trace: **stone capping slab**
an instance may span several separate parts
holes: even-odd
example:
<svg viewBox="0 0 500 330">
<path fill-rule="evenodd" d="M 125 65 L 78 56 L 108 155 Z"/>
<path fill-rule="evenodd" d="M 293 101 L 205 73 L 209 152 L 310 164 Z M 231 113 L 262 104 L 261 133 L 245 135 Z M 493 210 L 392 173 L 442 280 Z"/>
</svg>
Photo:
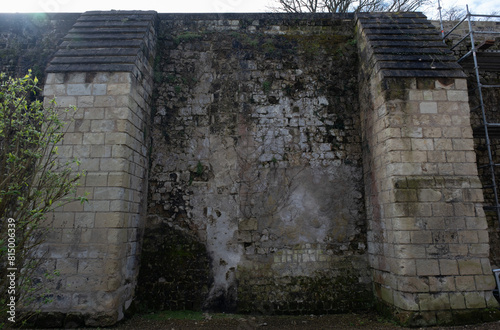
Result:
<svg viewBox="0 0 500 330">
<path fill-rule="evenodd" d="M 92 11 L 81 14 L 71 30 L 67 34 L 47 69 L 47 73 L 66 72 L 89 72 L 93 71 L 106 72 L 133 72 L 137 67 L 141 52 L 147 51 L 147 35 L 155 27 L 157 15 L 155 11 Z"/>
<path fill-rule="evenodd" d="M 356 20 L 361 32 L 366 37 L 366 56 L 371 62 L 375 73 L 380 72 L 383 77 L 433 77 L 464 78 L 466 77 L 460 65 L 458 65 L 452 53 L 439 37 L 439 32 L 422 13 L 356 13 Z"/>
</svg>

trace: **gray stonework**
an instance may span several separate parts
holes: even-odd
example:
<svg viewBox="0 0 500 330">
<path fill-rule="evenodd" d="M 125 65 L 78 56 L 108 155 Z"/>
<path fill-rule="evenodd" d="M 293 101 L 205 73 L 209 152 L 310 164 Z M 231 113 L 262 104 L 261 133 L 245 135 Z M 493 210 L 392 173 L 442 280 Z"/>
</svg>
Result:
<svg viewBox="0 0 500 330">
<path fill-rule="evenodd" d="M 251 14 L 157 14 L 153 12 L 88 12 L 77 17 L 63 16 L 66 21 L 74 20 L 73 28 L 50 21 L 57 31 L 44 46 L 31 40 L 25 44 L 55 55 L 48 65 L 44 89 L 46 102 L 55 97 L 61 107 L 75 105 L 79 109 L 59 150 L 62 157 L 79 157 L 87 174 L 78 192 L 89 192 L 89 204 L 72 203 L 51 215 L 53 231 L 40 252 L 45 252 L 47 270 L 57 269 L 61 274 L 52 287 L 55 301 L 45 306 L 40 317 L 55 327 L 82 325 L 105 326 L 118 322 L 135 299 L 137 306 L 149 309 L 196 309 L 267 313 L 327 313 L 368 309 L 375 305 L 403 323 L 417 325 L 479 321 L 485 308 L 498 307 L 490 291 L 495 287 L 489 259 L 490 240 L 482 206 L 483 192 L 477 171 L 465 75 L 439 38 L 437 30 L 420 14 L 337 16 L 325 15 Z M 1 32 L 5 40 L 22 39 L 19 33 L 4 33 L 10 23 Z"/>
<path fill-rule="evenodd" d="M 379 19 L 395 32 L 386 32 L 383 38 L 388 39 L 394 34 L 403 36 L 406 28 L 416 31 L 411 38 L 414 45 L 429 43 L 428 23 L 416 14 L 406 14 L 406 22 L 400 22 L 389 16 L 360 16 L 358 20 L 361 55 L 372 59 L 362 72 L 362 85 L 365 89 L 362 113 L 366 200 L 367 209 L 369 258 L 373 273 L 374 292 L 381 308 L 388 306 L 388 310 L 403 323 L 414 325 L 446 323 L 471 309 L 478 310 L 499 305 L 490 292 L 495 286 L 490 267 L 487 225 L 482 205 L 483 195 L 477 172 L 465 76 L 455 65 L 434 69 L 428 64 L 406 71 L 392 72 L 384 68 L 383 62 L 390 56 L 439 56 L 441 62 L 445 64 L 451 53 L 441 45 L 434 49 L 425 48 L 396 52 L 380 50 L 380 36 L 365 26 Z"/>
<path fill-rule="evenodd" d="M 81 16 L 65 39 L 49 66 L 44 89 L 45 102 L 55 99 L 59 107 L 77 106 L 78 110 L 70 124 L 59 150 L 62 159 L 76 157 L 81 161 L 81 168 L 87 173 L 79 188 L 78 194 L 88 194 L 88 203 L 82 204 L 75 202 L 66 205 L 51 216 L 53 231 L 42 248 L 46 251 L 47 269 L 57 269 L 61 274 L 55 284 L 55 300 L 43 306 L 43 310 L 68 316 L 53 322 L 53 326 L 62 326 L 80 319 L 86 326 L 102 326 L 114 324 L 124 317 L 124 313 L 131 305 L 137 280 L 146 202 L 150 111 L 149 106 L 152 89 L 152 63 L 154 56 L 154 20 L 156 15 L 149 12 L 114 12 L 109 13 L 88 13 Z M 139 24 L 142 29 L 128 46 L 137 54 L 124 64 L 119 49 L 115 52 L 113 47 L 93 49 L 94 45 L 87 38 L 98 44 L 100 39 L 106 41 L 119 35 L 130 25 L 135 29 Z M 103 62 L 98 56 L 97 52 L 107 52 L 107 61 Z"/>
<path fill-rule="evenodd" d="M 182 232 L 204 243 L 211 260 L 211 286 L 206 294 L 205 307 L 209 309 L 249 311 L 264 309 L 279 313 L 340 311 L 369 306 L 371 298 L 366 250 L 356 75 L 357 65 L 351 20 L 318 19 L 312 27 L 303 17 L 292 23 L 268 16 L 215 20 L 172 17 L 160 16 L 160 59 L 156 67 L 157 86 L 153 127 L 153 145 L 151 163 L 149 211 L 146 236 L 161 228 L 174 232 Z M 170 272 L 148 262 L 142 266 L 149 281 L 160 281 Z M 156 303 L 163 306 L 178 306 L 178 301 L 161 300 Z M 324 293 L 324 287 L 337 283 L 337 288 L 330 293 Z M 356 292 L 359 303 L 350 304 L 348 297 Z M 322 295 L 320 302 L 310 298 L 313 294 Z M 150 300 L 148 291 L 144 291 L 144 303 Z M 351 70 L 339 69 L 347 61 Z M 301 280 L 293 290 L 290 281 Z M 332 31 L 326 35 L 317 35 L 321 31 Z"/>
</svg>

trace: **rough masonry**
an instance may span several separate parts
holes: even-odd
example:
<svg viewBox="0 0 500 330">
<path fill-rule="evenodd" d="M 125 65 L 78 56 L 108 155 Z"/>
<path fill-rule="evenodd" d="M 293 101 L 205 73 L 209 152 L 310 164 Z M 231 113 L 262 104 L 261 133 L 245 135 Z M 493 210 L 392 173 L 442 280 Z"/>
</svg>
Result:
<svg viewBox="0 0 500 330">
<path fill-rule="evenodd" d="M 59 46 L 47 67 L 44 94 L 47 102 L 55 97 L 60 107 L 77 106 L 78 111 L 60 148 L 61 157 L 78 157 L 87 173 L 79 192 L 89 192 L 89 204 L 69 204 L 53 215 L 52 232 L 45 245 L 47 270 L 58 269 L 62 275 L 53 283 L 54 302 L 45 306 L 39 321 L 57 327 L 81 325 L 106 326 L 121 320 L 132 304 L 144 309 L 185 309 L 253 313 L 331 313 L 376 308 L 403 323 L 414 326 L 471 322 L 491 317 L 487 309 L 498 306 L 491 293 L 495 285 L 490 266 L 488 228 L 482 206 L 483 192 L 477 171 L 465 75 L 439 37 L 438 31 L 420 13 L 340 15 L 238 14 L 158 14 L 154 12 L 90 12 L 65 18 L 72 26 L 57 26 L 66 36 L 47 40 L 47 53 Z M 5 34 L 6 46 L 12 38 L 23 40 L 15 30 Z M 56 19 L 37 23 L 45 28 L 58 25 Z M 19 70 L 12 55 L 9 71 Z"/>
</svg>

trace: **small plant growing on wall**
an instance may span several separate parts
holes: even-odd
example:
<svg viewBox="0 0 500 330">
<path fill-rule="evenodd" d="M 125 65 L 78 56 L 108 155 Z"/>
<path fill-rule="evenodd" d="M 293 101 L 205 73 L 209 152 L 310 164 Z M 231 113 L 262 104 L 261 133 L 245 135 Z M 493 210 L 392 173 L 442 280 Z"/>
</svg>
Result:
<svg viewBox="0 0 500 330">
<path fill-rule="evenodd" d="M 60 119 L 62 114 L 56 107 L 55 101 L 45 107 L 37 97 L 39 90 L 37 86 L 38 79 L 29 72 L 25 77 L 16 79 L 0 72 L 0 232 L 0 329 L 6 324 L 10 326 L 19 319 L 21 306 L 24 312 L 34 308 L 37 303 L 43 303 L 49 295 L 41 291 L 41 279 L 50 280 L 55 274 L 39 274 L 39 268 L 46 261 L 42 258 L 31 258 L 44 241 L 44 236 L 48 231 L 46 223 L 47 214 L 66 202 L 74 201 L 75 192 L 82 173 L 75 174 L 74 170 L 79 164 L 77 160 L 62 161 L 58 155 L 58 144 L 63 140 L 66 124 Z M 75 109 L 65 109 L 69 116 Z M 86 200 L 82 196 L 81 203 Z"/>
</svg>

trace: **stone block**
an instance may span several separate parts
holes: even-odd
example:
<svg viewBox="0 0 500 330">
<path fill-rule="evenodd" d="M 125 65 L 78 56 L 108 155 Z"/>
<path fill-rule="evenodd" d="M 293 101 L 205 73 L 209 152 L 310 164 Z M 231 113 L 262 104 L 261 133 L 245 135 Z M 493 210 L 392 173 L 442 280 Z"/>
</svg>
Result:
<svg viewBox="0 0 500 330">
<path fill-rule="evenodd" d="M 452 139 L 449 139 L 441 138 L 439 139 L 434 139 L 434 150 L 453 150 L 452 143 Z"/>
<path fill-rule="evenodd" d="M 107 173 L 97 172 L 99 173 L 88 173 L 85 177 L 85 185 L 89 187 L 106 186 L 107 184 Z"/>
<path fill-rule="evenodd" d="M 100 96 L 108 94 L 107 93 L 107 84 L 94 83 L 92 86 L 92 95 Z"/>
<path fill-rule="evenodd" d="M 105 264 L 105 260 L 95 259 L 81 259 L 79 260 L 78 261 L 78 274 L 97 274 L 102 273 L 103 268 Z"/>
<path fill-rule="evenodd" d="M 131 91 L 131 87 L 130 83 L 123 83 L 119 84 L 108 84 L 107 87 L 107 95 L 129 95 Z"/>
<path fill-rule="evenodd" d="M 450 308 L 453 309 L 464 309 L 466 308 L 465 301 L 464 293 L 449 293 L 450 303 Z"/>
<path fill-rule="evenodd" d="M 479 243 L 478 232 L 479 231 L 473 230 L 463 230 L 458 232 L 459 238 L 459 243 L 466 244 L 475 243 Z"/>
<path fill-rule="evenodd" d="M 406 258 L 411 259 L 422 258 L 426 258 L 426 250 L 424 245 L 406 244 L 402 244 L 396 245 L 395 243 L 394 248 L 394 258 Z M 419 275 L 419 261 L 418 259 L 416 264 L 417 270 L 417 275 Z M 431 267 L 435 260 L 430 260 L 430 263 L 427 268 Z M 421 272 L 426 272 L 422 268 Z M 431 275 L 436 275 L 434 274 L 428 274 Z"/>
<path fill-rule="evenodd" d="M 63 73 L 47 73 L 46 80 L 46 85 L 51 84 L 63 84 L 65 79 L 65 74 Z"/>
<path fill-rule="evenodd" d="M 442 135 L 442 129 L 439 127 L 424 127 L 423 130 L 423 137 L 426 138 L 440 138 Z"/>
<path fill-rule="evenodd" d="M 435 102 L 424 102 L 426 101 L 419 103 L 419 107 L 420 113 L 427 114 L 437 114 L 438 112 L 437 103 Z"/>
<path fill-rule="evenodd" d="M 70 84 L 72 84 L 85 83 L 86 77 L 86 73 L 81 72 L 78 72 L 74 73 L 67 73 L 66 79 L 67 78 L 66 82 Z"/>
<path fill-rule="evenodd" d="M 434 139 L 427 138 L 424 138 L 420 139 L 412 139 L 411 143 L 412 147 L 412 150 L 418 150 L 429 151 L 434 150 Z"/>
<path fill-rule="evenodd" d="M 461 151 L 446 151 L 446 157 L 448 162 L 465 162 L 465 152 Z"/>
<path fill-rule="evenodd" d="M 94 227 L 97 228 L 117 228 L 124 227 L 126 222 L 126 213 L 110 212 L 100 212 L 96 214 L 95 219 L 95 223 Z"/>
<path fill-rule="evenodd" d="M 109 210 L 109 201 L 102 201 L 90 200 L 89 202 L 84 204 L 84 211 L 87 212 L 108 212 Z"/>
<path fill-rule="evenodd" d="M 96 107 L 103 107 L 101 108 L 108 107 L 115 107 L 117 104 L 116 100 L 114 96 L 102 95 L 97 95 L 99 96 L 95 96 L 94 105 Z"/>
<path fill-rule="evenodd" d="M 105 135 L 104 133 L 86 132 L 84 133 L 83 134 L 83 138 L 82 143 L 84 144 L 99 145 L 104 144 L 105 139 Z M 93 157 L 97 157 L 99 156 L 94 156 L 93 154 Z"/>
<path fill-rule="evenodd" d="M 241 231 L 253 230 L 257 230 L 258 228 L 258 222 L 256 218 L 248 218 L 246 219 L 240 219 L 239 223 L 238 224 L 238 229 Z"/>
<path fill-rule="evenodd" d="M 116 159 L 112 158 L 105 158 L 100 160 L 100 164 L 99 167 L 101 171 L 128 171 L 128 167 L 129 163 L 127 160 L 120 158 Z"/>
<path fill-rule="evenodd" d="M 435 293 L 431 294 L 418 294 L 420 309 L 423 310 L 443 310 L 450 309 L 450 298 L 448 293 Z"/>
<path fill-rule="evenodd" d="M 77 106 L 77 98 L 74 96 L 59 96 L 55 98 L 58 107 L 65 108 L 76 106 Z"/>
<path fill-rule="evenodd" d="M 109 83 L 132 83 L 133 80 L 132 75 L 131 73 L 125 72 L 114 72 L 116 73 L 111 73 L 109 77 Z"/>
<path fill-rule="evenodd" d="M 106 243 L 114 244 L 127 243 L 128 233 L 127 229 L 121 228 L 112 228 L 108 229 L 108 230 Z"/>
<path fill-rule="evenodd" d="M 431 204 L 432 206 L 433 216 L 453 216 L 453 205 L 449 203 L 440 202 L 436 202 Z"/>
<path fill-rule="evenodd" d="M 437 277 L 431 276 L 429 278 L 429 290 L 432 292 L 446 292 L 455 291 L 456 289 L 455 284 L 455 280 L 453 276 L 441 276 Z"/>
<path fill-rule="evenodd" d="M 95 215 L 94 213 L 84 212 L 79 212 L 75 214 L 75 223 L 74 221 L 75 228 L 92 228 L 94 225 Z"/>
<path fill-rule="evenodd" d="M 128 143 L 131 139 L 130 135 L 128 133 L 122 132 L 108 132 L 110 133 L 106 133 L 105 140 L 105 144 L 109 145 L 120 144 L 128 144 Z"/>
<path fill-rule="evenodd" d="M 450 138 L 461 138 L 463 137 L 462 134 L 463 131 L 461 127 L 448 127 L 444 130 L 443 131 L 443 137 Z M 451 126 L 451 123 L 450 124 Z"/>
<path fill-rule="evenodd" d="M 400 158 L 401 162 L 410 162 L 408 163 L 417 162 L 427 162 L 427 151 L 401 151 L 400 154 Z"/>
<path fill-rule="evenodd" d="M 423 277 L 409 276 L 401 276 L 397 278 L 398 289 L 399 291 L 419 293 L 424 292 L 429 292 L 429 283 L 427 279 Z"/>
<path fill-rule="evenodd" d="M 84 109 L 84 117 L 86 120 L 99 119 L 104 119 L 105 114 L 106 110 L 105 108 L 99 108 L 91 107 L 93 108 L 88 108 Z"/>
<path fill-rule="evenodd" d="M 419 305 L 417 302 L 419 299 L 417 295 L 418 294 L 402 292 L 398 291 L 394 291 L 393 295 L 394 299 L 394 303 L 393 303 L 395 307 L 400 308 L 404 310 L 417 311 L 419 310 Z"/>
<path fill-rule="evenodd" d="M 456 150 L 462 150 L 467 151 L 474 150 L 474 143 L 473 139 L 453 139 L 452 143 L 453 145 L 453 149 Z"/>
<path fill-rule="evenodd" d="M 414 244 L 428 244 L 432 243 L 432 232 L 430 231 L 415 231 L 411 232 L 411 243 Z"/>
<path fill-rule="evenodd" d="M 83 204 L 79 201 L 76 201 L 65 204 L 62 209 L 66 212 L 79 212 L 83 211 Z M 73 218 L 74 220 L 74 215 Z"/>
<path fill-rule="evenodd" d="M 468 95 L 467 91 L 459 90 L 447 90 L 447 97 L 449 101 L 453 101 L 468 102 Z"/>
<path fill-rule="evenodd" d="M 49 97 L 57 96 L 56 97 L 62 96 L 66 96 L 66 85 L 64 84 L 48 84 L 44 86 L 44 90 L 43 92 L 44 96 Z"/>
<path fill-rule="evenodd" d="M 464 295 L 466 307 L 472 309 L 477 309 L 486 308 L 486 303 L 484 295 L 484 293 L 480 292 L 465 292 Z"/>
<path fill-rule="evenodd" d="M 482 269 L 482 267 L 479 259 L 472 259 L 470 260 L 458 260 L 459 271 L 461 275 L 472 275 L 483 274 Z"/>
<path fill-rule="evenodd" d="M 92 157 L 97 161 L 99 161 L 99 158 L 107 158 L 111 157 L 111 153 L 112 147 L 110 146 L 93 144 L 91 147 L 91 157 Z M 95 133 L 98 134 L 102 134 L 105 138 L 105 133 Z M 85 135 L 84 138 L 85 140 Z"/>
<path fill-rule="evenodd" d="M 480 291 L 493 291 L 494 288 L 495 290 L 496 284 L 495 279 L 493 275 L 477 275 L 473 277 L 476 285 L 476 289 Z"/>
<path fill-rule="evenodd" d="M 91 94 L 92 88 L 92 84 L 67 84 L 67 95 L 74 96 L 92 95 Z"/>
<path fill-rule="evenodd" d="M 455 79 L 455 83 L 454 85 L 456 90 L 466 90 L 468 89 L 467 84 L 467 80 L 465 79 Z"/>
<path fill-rule="evenodd" d="M 420 276 L 425 276 L 440 275 L 440 271 L 439 264 L 438 260 L 430 259 L 417 259 L 416 261 L 417 275 Z"/>
<path fill-rule="evenodd" d="M 99 200 L 127 200 L 127 193 L 125 188 L 119 187 L 110 187 L 107 186 L 103 187 L 96 187 L 94 190 L 94 199 Z"/>
<path fill-rule="evenodd" d="M 116 129 L 116 121 L 112 120 L 92 120 L 91 123 L 91 131 L 94 132 L 114 132 Z"/>
<path fill-rule="evenodd" d="M 393 230 L 401 230 L 405 231 L 410 230 L 418 230 L 420 229 L 417 225 L 414 218 L 408 217 L 409 218 L 399 217 L 397 218 L 393 218 L 392 221 L 392 226 Z"/>
<path fill-rule="evenodd" d="M 469 256 L 474 257 L 485 257 L 487 258 L 489 256 L 490 246 L 489 244 L 469 244 L 468 246 L 469 252 Z"/>
<path fill-rule="evenodd" d="M 442 194 L 440 190 L 434 189 L 419 189 L 418 192 L 418 200 L 422 202 L 437 202 L 441 200 L 442 198 Z"/>
</svg>

